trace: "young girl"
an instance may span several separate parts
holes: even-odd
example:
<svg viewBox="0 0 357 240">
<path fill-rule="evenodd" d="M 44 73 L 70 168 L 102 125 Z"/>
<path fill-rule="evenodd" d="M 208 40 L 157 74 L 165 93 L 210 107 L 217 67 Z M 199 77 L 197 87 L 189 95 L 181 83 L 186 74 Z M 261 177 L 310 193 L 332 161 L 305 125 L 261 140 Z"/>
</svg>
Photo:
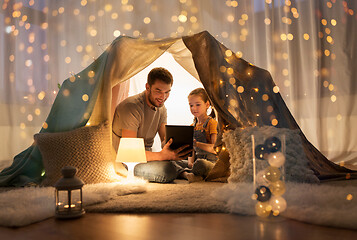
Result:
<svg viewBox="0 0 357 240">
<path fill-rule="evenodd" d="M 188 96 L 190 110 L 194 117 L 194 123 L 192 124 L 194 127 L 194 151 L 192 157 L 188 157 L 188 164 L 189 168 L 193 168 L 189 171 L 183 171 L 181 176 L 186 179 L 190 182 L 201 181 L 207 176 L 209 172 L 213 167 L 217 159 L 217 155 L 213 148 L 217 137 L 217 121 L 214 119 L 215 115 L 213 109 L 209 117 L 207 114 L 207 111 L 210 106 L 210 102 L 208 98 L 207 94 L 203 88 L 197 88 L 192 91 Z"/>
</svg>

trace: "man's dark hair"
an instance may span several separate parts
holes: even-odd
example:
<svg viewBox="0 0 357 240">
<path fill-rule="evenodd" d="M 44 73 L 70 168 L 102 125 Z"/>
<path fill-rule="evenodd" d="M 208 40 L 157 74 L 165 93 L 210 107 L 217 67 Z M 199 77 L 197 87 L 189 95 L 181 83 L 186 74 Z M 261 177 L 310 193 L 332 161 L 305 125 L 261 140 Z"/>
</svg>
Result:
<svg viewBox="0 0 357 240">
<path fill-rule="evenodd" d="M 173 78 L 171 74 L 167 69 L 160 67 L 156 68 L 154 68 L 149 72 L 147 80 L 147 82 L 151 87 L 155 82 L 156 80 L 160 80 L 168 84 L 172 85 L 173 83 Z"/>
</svg>

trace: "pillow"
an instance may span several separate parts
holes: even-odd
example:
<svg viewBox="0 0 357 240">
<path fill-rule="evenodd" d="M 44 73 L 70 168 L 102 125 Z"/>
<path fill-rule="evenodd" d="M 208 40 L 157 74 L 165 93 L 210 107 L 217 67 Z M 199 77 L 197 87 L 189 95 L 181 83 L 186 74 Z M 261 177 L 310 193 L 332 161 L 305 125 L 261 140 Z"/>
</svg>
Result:
<svg viewBox="0 0 357 240">
<path fill-rule="evenodd" d="M 229 169 L 230 165 L 229 161 L 230 161 L 229 155 L 227 151 L 220 151 L 218 154 L 218 159 L 215 164 L 214 166 L 208 174 L 205 180 L 205 181 L 220 182 L 227 182 L 228 176 L 229 178 L 230 173 Z M 218 147 L 220 147 L 224 146 L 222 143 L 222 145 Z"/>
<path fill-rule="evenodd" d="M 278 128 L 271 126 L 264 126 L 262 127 L 249 127 L 242 129 L 237 128 L 237 129 L 228 131 L 224 133 L 223 138 L 230 155 L 230 167 L 231 173 L 228 179 L 228 182 L 253 182 L 253 176 L 252 146 L 251 135 L 254 135 L 255 139 L 255 146 L 264 142 L 264 139 L 275 136 L 282 140 L 282 136 L 285 136 L 285 158 L 286 158 L 284 167 L 285 169 L 285 181 L 312 183 L 318 183 L 319 180 L 308 164 L 308 160 L 305 154 L 302 143 L 301 138 L 299 134 L 299 130 L 293 130 L 285 128 Z M 268 167 L 269 163 L 265 160 L 260 160 L 256 159 L 256 169 L 257 173 L 262 170 Z"/>
<path fill-rule="evenodd" d="M 97 126 L 82 127 L 71 131 L 52 133 L 39 133 L 34 135 L 35 143 L 38 147 L 42 155 L 45 172 L 45 178 L 41 185 L 48 186 L 52 186 L 62 177 L 61 172 L 62 167 L 67 166 L 73 166 L 77 168 L 76 176 L 83 180 L 86 184 L 114 182 L 119 180 L 119 176 L 115 174 L 114 165 L 115 157 L 112 152 L 110 140 L 110 130 L 108 122 L 105 122 Z"/>
</svg>

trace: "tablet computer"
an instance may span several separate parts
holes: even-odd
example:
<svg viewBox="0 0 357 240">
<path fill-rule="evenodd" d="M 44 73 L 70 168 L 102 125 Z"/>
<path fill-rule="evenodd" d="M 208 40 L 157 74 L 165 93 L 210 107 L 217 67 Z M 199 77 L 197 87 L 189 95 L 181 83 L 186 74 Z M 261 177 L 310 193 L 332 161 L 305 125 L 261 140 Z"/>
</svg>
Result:
<svg viewBox="0 0 357 240">
<path fill-rule="evenodd" d="M 189 146 L 186 150 L 193 149 L 193 138 L 194 128 L 193 126 L 181 125 L 166 125 L 166 142 L 171 138 L 174 140 L 170 146 L 171 149 L 176 149 L 184 145 L 189 145 Z M 191 152 L 189 156 L 192 156 L 192 152 Z"/>
</svg>

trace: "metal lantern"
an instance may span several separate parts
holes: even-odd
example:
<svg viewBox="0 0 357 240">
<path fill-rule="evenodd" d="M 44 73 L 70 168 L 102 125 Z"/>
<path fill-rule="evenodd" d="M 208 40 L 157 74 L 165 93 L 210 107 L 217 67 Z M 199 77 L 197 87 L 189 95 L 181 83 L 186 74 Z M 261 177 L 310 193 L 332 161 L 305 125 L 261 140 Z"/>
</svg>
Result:
<svg viewBox="0 0 357 240">
<path fill-rule="evenodd" d="M 85 212 L 83 208 L 82 193 L 82 188 L 84 184 L 82 180 L 75 176 L 77 169 L 71 166 L 67 166 L 62 168 L 61 172 L 63 177 L 56 182 L 55 186 L 56 190 L 55 189 L 56 205 L 55 216 L 58 218 L 65 219 L 70 218 L 74 218 L 82 216 Z"/>
</svg>

